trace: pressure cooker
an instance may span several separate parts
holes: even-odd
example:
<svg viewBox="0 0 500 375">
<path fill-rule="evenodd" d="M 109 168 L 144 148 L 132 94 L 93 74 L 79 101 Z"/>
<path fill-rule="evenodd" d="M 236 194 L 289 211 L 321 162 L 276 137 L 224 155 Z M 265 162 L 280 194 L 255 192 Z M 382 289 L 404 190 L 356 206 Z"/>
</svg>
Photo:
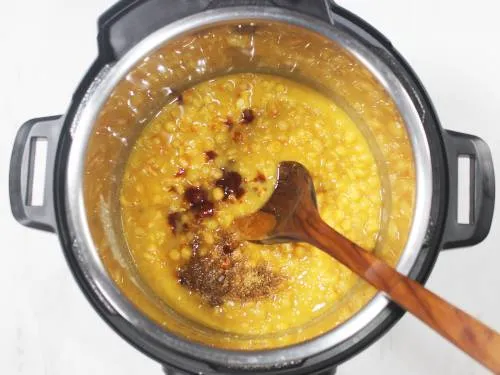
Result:
<svg viewBox="0 0 500 375">
<path fill-rule="evenodd" d="M 416 174 L 415 206 L 406 244 L 396 269 L 424 284 L 441 250 L 478 244 L 488 235 L 492 221 L 495 191 L 493 164 L 488 146 L 478 137 L 443 129 L 427 92 L 412 69 L 387 38 L 360 18 L 330 0 L 220 0 L 122 0 L 104 13 L 98 20 L 98 56 L 78 86 L 64 115 L 36 118 L 22 125 L 15 140 L 10 167 L 10 198 L 13 215 L 24 226 L 57 233 L 69 267 L 82 291 L 99 315 L 120 335 L 132 345 L 160 363 L 168 374 L 214 374 L 225 373 L 300 374 L 333 373 L 338 365 L 354 356 L 382 336 L 402 317 L 403 311 L 380 293 L 348 320 L 318 337 L 289 346 L 250 351 L 226 349 L 203 343 L 203 337 L 225 334 L 192 327 L 170 313 L 167 307 L 159 312 L 170 318 L 161 326 L 141 307 L 154 304 L 155 297 L 143 286 L 128 252 L 120 228 L 118 191 L 124 164 L 140 131 L 175 92 L 216 76 L 238 71 L 281 74 L 310 84 L 333 96 L 364 130 L 363 134 L 373 149 L 384 149 L 376 130 L 385 126 L 376 121 L 380 110 L 374 98 L 383 97 L 401 117 L 412 151 Z M 248 35 L 253 44 L 241 46 L 223 42 L 203 52 L 196 61 L 186 61 L 190 39 L 203 40 L 222 31 Z M 458 222 L 458 161 L 461 156 L 470 158 L 470 215 L 466 222 Z M 36 139 L 46 139 L 47 148 L 43 203 L 32 205 Z M 126 278 L 138 286 L 133 294 L 126 295 L 113 280 L 101 254 L 105 251 Z M 162 53 L 180 40 L 188 41 L 176 50 L 177 59 L 161 67 L 164 79 L 158 76 L 158 65 L 151 62 L 163 58 Z M 384 203 L 388 218 L 397 207 L 391 204 L 391 179 L 382 179 L 386 193 Z M 125 82 L 133 85 L 142 99 L 133 103 L 118 87 Z M 263 34 L 275 46 L 264 53 L 255 48 Z M 361 90 L 372 87 L 362 101 L 351 101 L 350 90 Z M 391 168 L 381 153 L 373 153 L 381 170 Z M 180 325 L 199 339 L 194 340 L 180 334 Z"/>
</svg>

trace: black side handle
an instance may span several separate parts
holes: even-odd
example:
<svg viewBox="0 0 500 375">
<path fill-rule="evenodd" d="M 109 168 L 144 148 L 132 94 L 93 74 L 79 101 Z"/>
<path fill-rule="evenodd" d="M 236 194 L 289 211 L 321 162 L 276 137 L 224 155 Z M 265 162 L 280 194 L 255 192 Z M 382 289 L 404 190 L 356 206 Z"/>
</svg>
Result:
<svg viewBox="0 0 500 375">
<path fill-rule="evenodd" d="M 28 227 L 52 232 L 56 231 L 53 192 L 54 164 L 59 136 L 63 123 L 63 116 L 53 116 L 30 120 L 22 125 L 18 132 L 14 144 L 10 164 L 9 185 L 11 209 L 14 217 L 20 223 Z M 47 140 L 47 149 L 43 203 L 39 206 L 30 205 L 30 197 L 33 186 L 33 179 L 35 142 L 38 137 Z"/>
<path fill-rule="evenodd" d="M 448 215 L 445 228 L 443 249 L 471 246 L 479 243 L 488 235 L 492 222 L 495 198 L 495 183 L 493 161 L 489 148 L 483 140 L 475 136 L 452 131 L 445 131 L 444 137 L 448 162 L 450 190 L 448 208 Z M 470 224 L 462 224 L 457 222 L 458 198 L 458 159 L 460 155 L 470 156 L 471 165 L 470 178 Z"/>
<path fill-rule="evenodd" d="M 235 6 L 268 6 L 285 8 L 317 17 L 330 23 L 330 14 L 331 0 L 325 0 L 146 0 L 122 0 L 113 6 L 100 17 L 98 22 L 99 30 L 98 42 L 99 46 L 99 55 L 103 60 L 110 62 L 120 58 L 135 45 L 151 33 L 170 23 L 180 19 L 206 10 Z"/>
</svg>

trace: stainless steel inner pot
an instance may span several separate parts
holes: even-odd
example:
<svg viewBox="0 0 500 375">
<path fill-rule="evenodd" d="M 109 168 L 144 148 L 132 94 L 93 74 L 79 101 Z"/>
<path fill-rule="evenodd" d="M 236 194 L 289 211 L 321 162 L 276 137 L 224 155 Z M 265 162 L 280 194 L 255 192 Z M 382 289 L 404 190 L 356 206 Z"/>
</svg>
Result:
<svg viewBox="0 0 500 375">
<path fill-rule="evenodd" d="M 176 315 L 174 311 L 157 300 L 135 271 L 120 228 L 118 192 L 123 165 L 139 132 L 175 92 L 198 82 L 220 75 L 238 71 L 264 72 L 285 75 L 308 84 L 335 98 L 354 119 L 368 141 L 379 165 L 384 191 L 384 223 L 377 251 L 383 253 L 388 227 L 399 210 L 394 188 L 397 164 L 390 156 L 395 148 L 408 149 L 413 157 L 416 177 L 413 216 L 397 267 L 400 272 L 407 274 L 412 267 L 424 241 L 429 222 L 433 176 L 430 153 L 422 121 L 408 93 L 393 72 L 373 51 L 339 27 L 305 15 L 282 9 L 259 7 L 232 7 L 203 12 L 165 26 L 142 40 L 114 64 L 108 65 L 100 72 L 81 102 L 70 130 L 72 144 L 70 149 L 66 180 L 68 224 L 73 240 L 72 251 L 88 282 L 110 312 L 117 314 L 154 341 L 160 342 L 177 352 L 187 352 L 193 357 L 206 361 L 223 360 L 229 366 L 252 365 L 271 366 L 277 363 L 292 363 L 317 354 L 346 340 L 365 327 L 389 304 L 387 299 L 381 292 L 346 322 L 311 340 L 287 347 L 255 351 L 232 351 L 200 344 L 204 339 L 215 335 L 222 340 L 256 340 L 260 338 L 237 337 L 207 330 Z M 110 273 L 121 269 L 121 276 L 137 287 L 134 296 L 126 296 L 111 278 Z M 149 318 L 137 301 L 142 301 L 166 316 L 163 327 Z M 115 259 L 112 271 L 102 261 L 102 250 Z M 206 44 L 207 49 L 202 51 L 206 38 L 219 38 L 216 45 Z M 394 119 L 394 124 L 380 124 L 388 112 Z M 142 98 L 137 101 L 126 93 L 130 91 Z M 177 56 L 176 60 L 168 59 L 172 50 Z M 274 48 L 263 48 L 269 42 Z M 361 90 L 367 95 L 359 96 Z"/>
</svg>

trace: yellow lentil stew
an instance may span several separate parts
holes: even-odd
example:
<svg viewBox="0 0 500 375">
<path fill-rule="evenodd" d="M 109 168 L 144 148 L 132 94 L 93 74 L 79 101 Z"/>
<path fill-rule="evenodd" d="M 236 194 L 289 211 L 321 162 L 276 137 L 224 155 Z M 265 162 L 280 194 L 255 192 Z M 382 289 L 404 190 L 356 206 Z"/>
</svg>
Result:
<svg viewBox="0 0 500 375">
<path fill-rule="evenodd" d="M 305 244 L 260 245 L 239 241 L 234 235 L 231 225 L 234 219 L 258 210 L 272 193 L 278 162 L 292 159 L 305 165 L 313 177 L 321 216 L 332 227 L 370 251 L 375 247 L 381 226 L 382 194 L 378 168 L 367 142 L 351 118 L 333 101 L 309 87 L 281 77 L 261 74 L 242 73 L 220 77 L 200 83 L 178 94 L 146 127 L 136 142 L 125 169 L 120 198 L 124 234 L 135 265 L 141 277 L 158 297 L 179 314 L 212 329 L 242 335 L 265 335 L 300 327 L 328 312 L 347 296 L 359 280 L 355 275 L 323 252 Z M 367 302 L 367 293 L 359 293 L 359 302 L 351 303 L 352 311 L 346 311 L 343 319 Z M 413 195 L 407 194 L 407 206 L 411 207 Z M 400 255 L 396 253 L 389 258 L 393 263 Z M 336 319 L 326 329 L 342 322 Z M 410 159 L 400 161 L 411 166 Z"/>
<path fill-rule="evenodd" d="M 88 145 L 84 169 L 84 201 L 89 232 L 104 270 L 136 312 L 144 315 L 167 332 L 188 340 L 219 348 L 250 350 L 277 348 L 306 341 L 331 330 L 351 317 L 370 301 L 376 291 L 319 251 L 303 245 L 272 247 L 238 244 L 228 233 L 230 219 L 255 209 L 266 200 L 274 181 L 276 163 L 281 157 L 300 161 L 312 172 L 323 217 L 338 230 L 376 253 L 378 257 L 392 265 L 397 263 L 405 247 L 412 222 L 416 184 L 412 146 L 397 106 L 381 84 L 364 65 L 337 43 L 298 26 L 282 23 L 257 22 L 254 26 L 245 28 L 236 23 L 211 26 L 168 42 L 137 63 L 116 86 L 99 113 Z M 229 280 L 246 281 L 250 289 L 228 289 L 228 283 L 211 295 L 193 275 L 208 269 L 212 261 L 219 269 L 230 265 Z M 219 256 L 193 260 L 193 244 L 198 244 L 197 255 L 217 249 Z M 326 96 L 278 77 L 284 75 L 319 90 Z M 193 205 L 186 200 L 186 189 L 201 188 L 191 191 L 202 200 Z M 260 72 L 276 76 L 253 75 L 223 76 L 232 72 Z M 221 275 L 214 274 L 207 281 L 217 280 Z M 202 219 L 195 218 L 203 211 L 208 215 Z M 369 143 L 369 151 L 359 132 Z M 188 122 L 188 116 L 199 121 Z M 224 91 L 214 89 L 226 85 Z"/>
</svg>

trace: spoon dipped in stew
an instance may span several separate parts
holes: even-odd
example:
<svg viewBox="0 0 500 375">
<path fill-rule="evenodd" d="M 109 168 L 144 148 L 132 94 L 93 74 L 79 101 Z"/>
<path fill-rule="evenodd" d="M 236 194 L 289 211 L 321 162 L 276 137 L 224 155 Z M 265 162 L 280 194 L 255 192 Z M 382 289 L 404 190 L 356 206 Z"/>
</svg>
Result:
<svg viewBox="0 0 500 375">
<path fill-rule="evenodd" d="M 264 206 L 258 211 L 250 215 L 239 218 L 233 224 L 243 239 L 257 243 L 270 244 L 289 242 L 306 242 L 326 252 L 382 292 L 395 303 L 414 315 L 449 341 L 495 373 L 500 374 L 500 334 L 485 325 L 466 313 L 442 299 L 415 281 L 403 275 L 371 253 L 365 250 L 330 227 L 321 219 L 317 207 L 315 191 L 312 179 L 306 168 L 298 162 L 284 161 L 278 165 L 278 177 L 274 192 Z"/>
</svg>

